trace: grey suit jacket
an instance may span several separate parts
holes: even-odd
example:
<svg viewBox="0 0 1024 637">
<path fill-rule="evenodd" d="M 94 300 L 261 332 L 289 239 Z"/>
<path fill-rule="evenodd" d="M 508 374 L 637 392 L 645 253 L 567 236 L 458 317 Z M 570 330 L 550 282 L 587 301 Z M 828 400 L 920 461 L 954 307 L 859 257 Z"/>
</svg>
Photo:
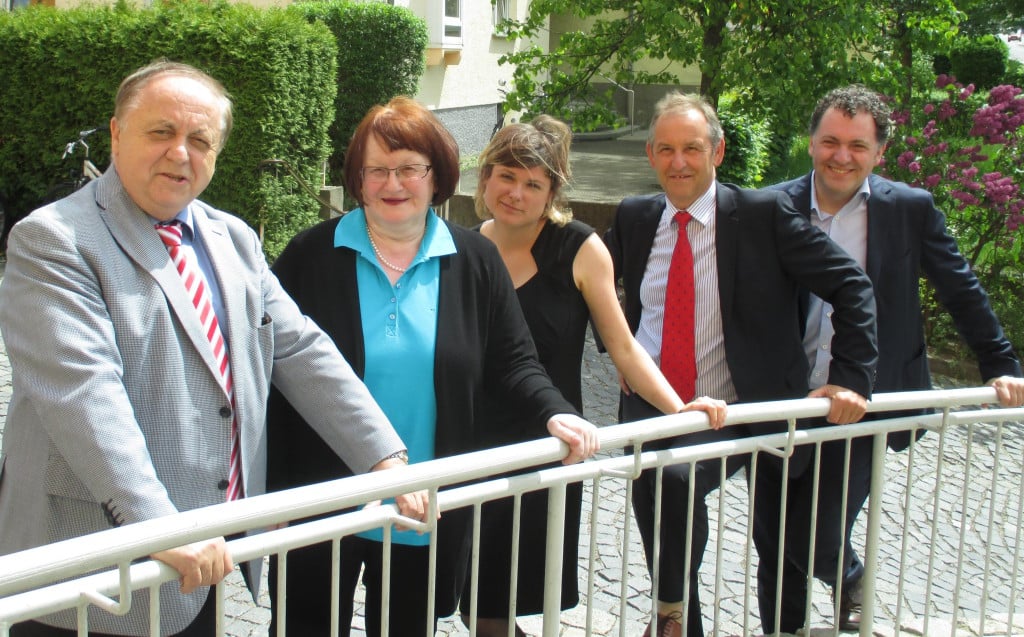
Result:
<svg viewBox="0 0 1024 637">
<path fill-rule="evenodd" d="M 229 454 L 230 404 L 213 371 L 214 359 L 191 302 L 149 218 L 131 201 L 112 167 L 98 180 L 65 199 L 33 212 L 11 231 L 5 276 L 0 287 L 0 327 L 12 365 L 13 385 L 0 462 L 0 555 L 52 542 L 224 501 Z M 272 381 L 349 467 L 360 473 L 404 445 L 359 379 L 320 328 L 302 314 L 267 267 L 256 234 L 238 218 L 195 201 L 193 208 L 196 229 L 207 249 L 221 289 L 241 440 L 245 495 L 264 493 L 266 468 L 265 410 Z M 207 596 L 207 589 L 182 597 L 173 582 L 162 589 L 161 610 L 165 633 L 179 632 L 192 621 Z M 148 600 L 136 599 L 127 617 L 90 613 L 90 629 L 117 634 L 146 634 Z M 70 614 L 46 620 L 73 628 Z"/>
</svg>

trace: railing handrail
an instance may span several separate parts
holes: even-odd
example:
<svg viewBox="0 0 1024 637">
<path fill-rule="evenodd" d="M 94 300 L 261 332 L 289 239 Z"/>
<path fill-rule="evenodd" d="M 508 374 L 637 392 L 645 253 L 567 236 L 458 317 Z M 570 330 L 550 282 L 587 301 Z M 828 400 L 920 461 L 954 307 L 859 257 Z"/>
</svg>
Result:
<svg viewBox="0 0 1024 637">
<path fill-rule="evenodd" d="M 79 576 L 116 563 L 125 564 L 158 551 L 212 537 L 265 528 L 283 521 L 329 513 L 415 490 L 437 488 L 560 460 L 566 452 L 566 445 L 553 437 L 461 455 L 455 464 L 451 458 L 419 463 L 404 468 L 351 477 L 192 510 L 0 557 L 0 610 L 10 596 L 55 581 Z M 694 460 L 731 453 L 743 453 L 767 446 L 777 447 L 836 438 L 834 430 L 822 429 L 793 431 L 734 441 L 614 457 L 507 479 L 513 485 L 541 487 L 540 479 L 568 480 L 652 466 L 660 459 Z M 598 432 L 603 450 L 615 449 L 707 427 L 703 412 L 689 412 L 632 423 L 602 427 Z M 933 407 L 940 409 L 996 403 L 995 390 L 989 387 L 880 394 L 868 403 L 871 412 Z M 931 415 L 844 425 L 844 438 L 909 429 L 913 426 L 936 428 L 947 422 L 1024 420 L 1024 409 L 1001 409 Z M 727 425 L 822 416 L 828 412 L 829 400 L 821 398 L 730 405 Z M 267 554 L 266 542 L 275 537 L 283 548 L 291 544 L 290 535 L 320 533 L 323 529 L 290 527 L 259 538 L 236 539 L 229 546 L 239 562 Z M 130 566 L 133 580 L 143 585 L 176 579 L 178 573 L 163 564 L 150 561 Z M 362 511 L 360 516 L 347 518 L 346 525 L 357 523 L 376 527 L 398 517 L 395 507 L 386 506 Z M 441 511 L 464 505 L 474 490 L 488 487 L 470 484 L 436 494 Z M 117 581 L 116 570 L 89 582 Z M 327 528 L 333 518 L 320 521 Z"/>
</svg>

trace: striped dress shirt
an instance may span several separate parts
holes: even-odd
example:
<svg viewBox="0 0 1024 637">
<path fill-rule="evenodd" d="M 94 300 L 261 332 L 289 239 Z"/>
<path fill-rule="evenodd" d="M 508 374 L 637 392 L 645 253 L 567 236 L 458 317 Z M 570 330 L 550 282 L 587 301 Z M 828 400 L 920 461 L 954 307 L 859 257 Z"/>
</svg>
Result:
<svg viewBox="0 0 1024 637">
<path fill-rule="evenodd" d="M 734 403 L 737 397 L 726 360 L 720 303 L 715 240 L 716 182 L 712 182 L 712 186 L 687 209 L 693 220 L 687 226 L 687 233 L 693 253 L 695 296 L 695 349 L 697 374 L 696 396 L 704 395 Z M 674 216 L 679 211 L 666 197 L 666 207 L 659 222 L 640 288 L 642 308 L 636 339 L 659 365 L 664 319 L 665 296 L 671 259 L 678 237 Z"/>
</svg>

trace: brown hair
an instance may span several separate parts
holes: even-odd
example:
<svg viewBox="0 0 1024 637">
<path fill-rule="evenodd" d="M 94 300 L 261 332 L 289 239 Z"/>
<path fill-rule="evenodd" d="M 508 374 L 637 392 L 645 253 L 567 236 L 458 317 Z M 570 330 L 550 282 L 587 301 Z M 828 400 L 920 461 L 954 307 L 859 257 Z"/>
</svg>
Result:
<svg viewBox="0 0 1024 637">
<path fill-rule="evenodd" d="M 373 106 L 355 129 L 346 153 L 343 167 L 344 181 L 349 194 L 362 205 L 362 172 L 368 141 L 372 136 L 389 151 L 410 150 L 426 155 L 431 166 L 435 190 L 431 204 L 439 205 L 451 197 L 454 192 L 460 176 L 458 147 L 453 137 L 431 111 L 411 98 L 401 96 L 391 99 L 387 104 Z"/>
</svg>

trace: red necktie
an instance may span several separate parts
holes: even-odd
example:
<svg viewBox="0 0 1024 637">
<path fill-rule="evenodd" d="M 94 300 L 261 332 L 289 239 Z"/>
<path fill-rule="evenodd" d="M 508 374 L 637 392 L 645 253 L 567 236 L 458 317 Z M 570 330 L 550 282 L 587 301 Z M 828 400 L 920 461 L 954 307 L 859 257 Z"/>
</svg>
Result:
<svg viewBox="0 0 1024 637">
<path fill-rule="evenodd" d="M 695 398 L 696 370 L 694 341 L 695 311 L 695 299 L 692 249 L 687 236 L 686 227 L 691 217 L 687 211 L 676 212 L 675 218 L 678 228 L 678 236 L 670 265 L 666 293 L 662 338 L 661 369 L 666 378 L 682 399 L 687 402 Z"/>
<path fill-rule="evenodd" d="M 195 308 L 218 365 L 221 383 L 232 405 L 231 443 L 227 500 L 231 501 L 242 497 L 242 484 L 240 466 L 239 426 L 237 421 L 231 372 L 228 357 L 228 352 L 212 302 L 210 293 L 204 276 L 199 268 L 190 260 L 186 251 L 181 249 L 182 239 L 181 221 L 176 220 L 169 223 L 155 225 L 156 229 L 180 275 L 186 290 Z"/>
</svg>

